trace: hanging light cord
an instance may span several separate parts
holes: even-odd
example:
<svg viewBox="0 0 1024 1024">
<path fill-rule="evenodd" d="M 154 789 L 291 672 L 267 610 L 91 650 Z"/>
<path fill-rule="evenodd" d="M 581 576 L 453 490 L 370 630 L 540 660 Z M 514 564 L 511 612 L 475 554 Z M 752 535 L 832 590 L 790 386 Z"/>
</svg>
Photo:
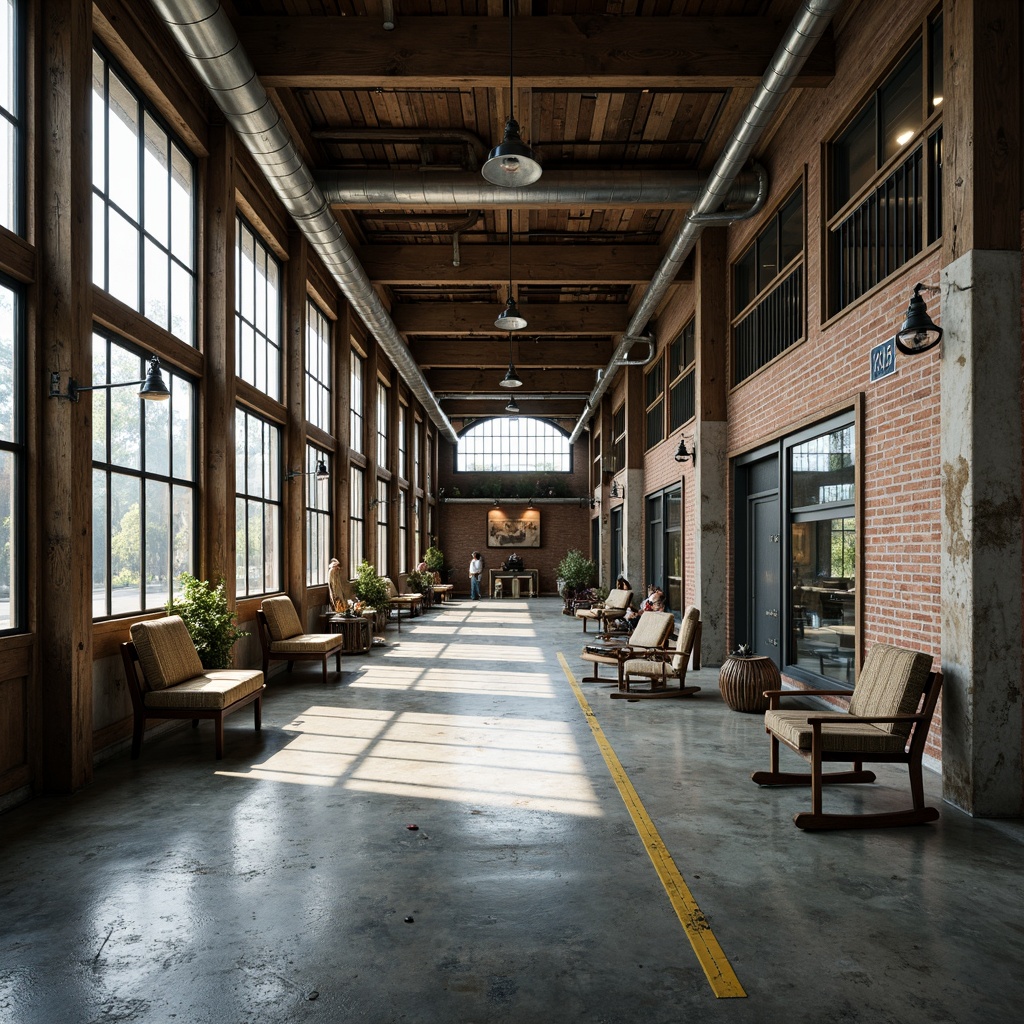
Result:
<svg viewBox="0 0 1024 1024">
<path fill-rule="evenodd" d="M 513 269 L 512 240 L 512 215 L 511 206 L 507 211 L 508 256 L 509 272 L 509 285 L 507 301 L 511 301 L 513 297 L 512 285 Z"/>
<path fill-rule="evenodd" d="M 514 54 L 513 43 L 513 10 L 514 0 L 509 0 L 509 76 L 510 84 L 509 107 L 509 119 L 514 121 L 514 84 L 513 61 Z"/>
</svg>

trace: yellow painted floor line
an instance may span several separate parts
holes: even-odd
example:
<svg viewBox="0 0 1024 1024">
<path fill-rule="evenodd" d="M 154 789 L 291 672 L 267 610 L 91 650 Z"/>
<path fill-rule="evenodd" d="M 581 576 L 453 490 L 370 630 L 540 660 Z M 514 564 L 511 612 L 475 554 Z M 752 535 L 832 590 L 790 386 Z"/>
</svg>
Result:
<svg viewBox="0 0 1024 1024">
<path fill-rule="evenodd" d="M 746 993 L 673 860 L 608 740 L 563 654 L 559 652 L 558 657 L 616 785 L 691 945 L 716 997 L 721 998 L 746 998 Z"/>
</svg>

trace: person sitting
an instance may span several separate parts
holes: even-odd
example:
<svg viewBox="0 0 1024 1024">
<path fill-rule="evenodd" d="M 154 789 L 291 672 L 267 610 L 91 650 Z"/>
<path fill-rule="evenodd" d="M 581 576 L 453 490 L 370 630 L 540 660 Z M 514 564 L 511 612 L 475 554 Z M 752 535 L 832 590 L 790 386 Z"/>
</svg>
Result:
<svg viewBox="0 0 1024 1024">
<path fill-rule="evenodd" d="M 629 609 L 623 620 L 625 626 L 630 632 L 634 628 L 641 614 L 645 611 L 665 611 L 665 600 L 664 593 L 654 584 L 650 584 L 648 590 L 648 595 L 640 605 L 638 610 Z"/>
</svg>

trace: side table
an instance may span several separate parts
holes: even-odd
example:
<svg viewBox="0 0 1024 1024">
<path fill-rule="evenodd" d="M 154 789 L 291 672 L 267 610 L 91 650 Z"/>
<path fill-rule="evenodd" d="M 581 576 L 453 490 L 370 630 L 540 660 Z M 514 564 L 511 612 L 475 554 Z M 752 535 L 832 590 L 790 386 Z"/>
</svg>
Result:
<svg viewBox="0 0 1024 1024">
<path fill-rule="evenodd" d="M 781 688 L 781 677 L 778 667 L 770 657 L 758 655 L 732 655 L 727 657 L 720 670 L 719 687 L 726 704 L 734 711 L 760 713 L 768 710 L 769 702 L 763 695 L 764 691 Z"/>
<path fill-rule="evenodd" d="M 340 633 L 344 636 L 344 654 L 364 653 L 370 650 L 372 637 L 369 620 L 361 615 L 353 616 L 348 616 L 341 614 L 335 614 L 329 618 L 328 622 L 331 632 Z"/>
</svg>

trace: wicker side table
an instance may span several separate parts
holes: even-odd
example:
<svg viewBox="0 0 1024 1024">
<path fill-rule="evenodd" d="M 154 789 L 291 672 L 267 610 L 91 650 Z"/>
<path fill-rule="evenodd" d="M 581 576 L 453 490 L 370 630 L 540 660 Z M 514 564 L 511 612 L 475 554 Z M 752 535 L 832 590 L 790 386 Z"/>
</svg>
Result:
<svg viewBox="0 0 1024 1024">
<path fill-rule="evenodd" d="M 768 701 L 763 695 L 763 691 L 781 688 L 781 677 L 778 667 L 770 657 L 757 655 L 732 655 L 727 658 L 720 669 L 719 686 L 724 700 L 731 709 L 741 712 L 762 713 L 768 709 Z"/>
</svg>

